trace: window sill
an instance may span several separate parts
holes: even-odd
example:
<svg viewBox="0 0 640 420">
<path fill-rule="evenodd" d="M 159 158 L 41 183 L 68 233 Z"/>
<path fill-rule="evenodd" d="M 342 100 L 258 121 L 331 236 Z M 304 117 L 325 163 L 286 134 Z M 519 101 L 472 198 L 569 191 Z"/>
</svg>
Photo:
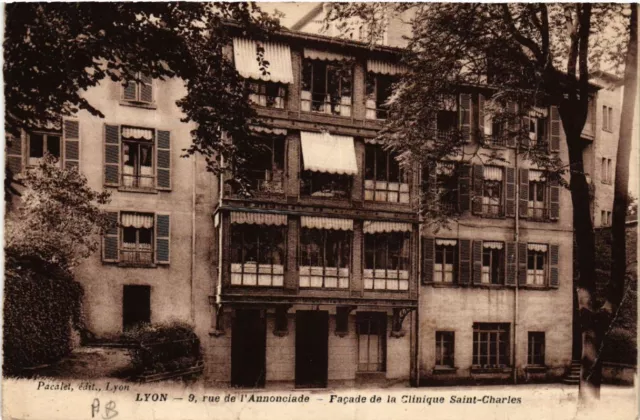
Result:
<svg viewBox="0 0 640 420">
<path fill-rule="evenodd" d="M 364 200 L 365 203 L 378 204 L 390 205 L 397 206 L 409 207 L 412 203 L 405 203 L 390 201 L 370 200 Z"/>
<path fill-rule="evenodd" d="M 305 290 L 314 291 L 332 291 L 330 292 L 339 291 L 348 291 L 351 289 L 348 287 L 344 288 L 332 287 L 307 287 L 299 286 L 299 290 L 301 291 Z"/>
<path fill-rule="evenodd" d="M 457 372 L 458 368 L 456 367 L 441 366 L 437 366 L 433 368 L 432 373 L 435 374 L 452 374 Z"/>
<path fill-rule="evenodd" d="M 511 373 L 512 369 L 510 367 L 498 368 L 488 368 L 472 367 L 470 371 L 471 371 L 472 374 L 500 374 Z"/>
<path fill-rule="evenodd" d="M 124 187 L 120 186 L 122 187 L 118 187 L 118 191 L 121 192 L 135 193 L 150 194 L 158 194 L 158 190 L 154 189 L 142 188 L 128 187 Z"/>
<path fill-rule="evenodd" d="M 372 372 L 364 371 L 356 371 L 356 377 L 367 378 L 378 378 L 382 379 L 386 378 L 386 371 L 376 371 Z"/>
<path fill-rule="evenodd" d="M 317 116 L 323 116 L 345 120 L 352 120 L 355 118 L 352 116 L 345 116 L 328 113 L 317 111 L 300 111 L 302 115 L 303 114 Z"/>
<path fill-rule="evenodd" d="M 121 262 L 117 263 L 118 267 L 125 268 L 157 268 L 157 264 L 153 263 L 132 263 Z"/>
<path fill-rule="evenodd" d="M 122 106 L 140 108 L 152 110 L 156 110 L 157 109 L 157 105 L 153 103 L 148 103 L 135 101 L 121 100 L 120 99 L 119 104 Z"/>
<path fill-rule="evenodd" d="M 368 292 L 387 293 L 408 293 L 409 291 L 409 289 L 404 290 L 390 289 L 366 289 L 365 287 L 364 292 Z"/>
</svg>

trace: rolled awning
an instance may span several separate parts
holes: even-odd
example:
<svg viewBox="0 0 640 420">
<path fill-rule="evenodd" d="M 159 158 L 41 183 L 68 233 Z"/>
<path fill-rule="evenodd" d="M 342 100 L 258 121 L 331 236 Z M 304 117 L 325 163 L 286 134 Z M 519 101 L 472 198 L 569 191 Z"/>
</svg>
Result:
<svg viewBox="0 0 640 420">
<path fill-rule="evenodd" d="M 269 81 L 277 83 L 289 84 L 293 83 L 293 75 L 290 49 L 288 45 L 279 43 L 258 41 L 240 38 L 233 38 L 234 56 L 235 68 L 242 77 L 251 79 Z M 264 60 L 270 63 L 266 67 L 267 75 L 260 70 L 260 65 L 257 58 L 257 53 L 258 45 L 262 46 L 264 50 Z"/>
<path fill-rule="evenodd" d="M 496 249 L 500 250 L 503 249 L 504 244 L 502 242 L 488 241 L 484 241 L 483 243 L 483 247 L 489 249 Z"/>
<path fill-rule="evenodd" d="M 154 216 L 150 215 L 135 213 L 123 213 L 121 217 L 121 225 L 124 227 L 133 227 L 138 229 L 142 228 L 149 229 L 154 226 Z"/>
<path fill-rule="evenodd" d="M 153 140 L 154 136 L 154 130 L 152 129 L 137 128 L 127 127 L 122 127 L 122 131 L 121 134 L 123 138 L 130 139 L 136 139 Z"/>
<path fill-rule="evenodd" d="M 406 72 L 406 67 L 393 63 L 387 61 L 373 60 L 367 60 L 367 71 L 373 73 L 389 75 L 396 75 L 401 74 Z"/>
<path fill-rule="evenodd" d="M 326 133 L 316 133 L 301 131 L 301 138 L 303 161 L 305 170 L 336 174 L 353 175 L 357 174 L 357 168 L 355 148 L 353 137 L 333 135 Z"/>
<path fill-rule="evenodd" d="M 484 179 L 486 180 L 497 181 L 502 181 L 503 179 L 503 172 L 502 168 L 498 167 L 490 166 L 485 166 L 484 169 Z"/>
<path fill-rule="evenodd" d="M 370 221 L 365 221 L 364 223 L 363 230 L 365 234 L 371 234 L 389 232 L 412 232 L 412 225 L 409 223 L 392 222 Z"/>
<path fill-rule="evenodd" d="M 304 48 L 304 57 L 310 59 L 314 60 L 333 61 L 337 61 L 348 60 L 351 58 L 345 55 L 333 52 L 318 50 L 310 48 Z"/>
<path fill-rule="evenodd" d="M 266 127 L 254 125 L 249 125 L 249 129 L 254 132 L 258 133 L 262 133 L 278 135 L 287 135 L 287 129 L 282 128 L 278 128 Z"/>
<path fill-rule="evenodd" d="M 349 219 L 344 219 L 323 217 L 301 216 L 301 226 L 304 228 L 315 229 L 338 230 L 353 230 L 353 220 Z"/>
<path fill-rule="evenodd" d="M 537 170 L 529 170 L 529 181 L 537 182 L 541 182 L 544 180 L 545 176 L 543 171 Z"/>
<path fill-rule="evenodd" d="M 245 212 L 231 212 L 231 224 L 247 224 L 264 225 L 287 226 L 287 216 L 282 214 L 257 213 Z"/>
<path fill-rule="evenodd" d="M 542 252 L 547 252 L 547 245 L 545 244 L 530 244 L 532 243 L 528 244 L 527 249 L 531 251 Z"/>
<path fill-rule="evenodd" d="M 436 245 L 443 246 L 456 246 L 457 244 L 457 240 L 453 239 L 436 239 Z"/>
</svg>

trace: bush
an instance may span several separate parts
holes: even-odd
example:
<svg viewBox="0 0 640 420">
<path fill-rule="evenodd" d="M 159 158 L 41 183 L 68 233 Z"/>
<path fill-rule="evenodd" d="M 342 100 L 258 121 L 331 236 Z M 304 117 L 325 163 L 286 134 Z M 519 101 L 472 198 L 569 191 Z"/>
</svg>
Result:
<svg viewBox="0 0 640 420">
<path fill-rule="evenodd" d="M 145 375 L 158 373 L 173 372 L 194 366 L 202 360 L 202 355 L 199 338 L 188 324 L 176 322 L 166 324 L 146 325 L 127 331 L 124 335 L 125 339 L 135 342 L 136 346 L 130 349 L 134 374 L 139 375 Z"/>
<path fill-rule="evenodd" d="M 82 328 L 80 304 L 83 292 L 80 284 L 74 281 L 70 272 L 36 257 L 17 257 L 7 252 L 5 262 L 3 345 L 4 356 L 3 373 L 10 376 L 18 375 L 25 368 L 54 362 L 71 352 L 71 327 Z"/>
</svg>

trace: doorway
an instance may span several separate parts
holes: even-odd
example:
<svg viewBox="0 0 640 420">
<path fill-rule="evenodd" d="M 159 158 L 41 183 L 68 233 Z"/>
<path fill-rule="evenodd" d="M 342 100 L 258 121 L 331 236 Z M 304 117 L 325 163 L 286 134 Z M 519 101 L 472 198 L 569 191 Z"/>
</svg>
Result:
<svg viewBox="0 0 640 420">
<path fill-rule="evenodd" d="M 295 381 L 297 387 L 321 388 L 327 387 L 328 367 L 328 349 L 329 315 L 327 311 L 296 311 L 296 333 L 295 342 L 296 348 L 295 371 Z"/>
<path fill-rule="evenodd" d="M 123 290 L 123 329 L 126 330 L 145 323 L 150 323 L 151 312 L 150 303 L 150 294 L 151 290 L 150 286 L 134 285 L 124 285 Z"/>
<path fill-rule="evenodd" d="M 265 383 L 266 369 L 266 319 L 263 311 L 259 310 L 255 310 L 237 309 L 235 315 L 232 328 L 231 380 L 232 386 L 248 388 L 264 387 Z"/>
</svg>

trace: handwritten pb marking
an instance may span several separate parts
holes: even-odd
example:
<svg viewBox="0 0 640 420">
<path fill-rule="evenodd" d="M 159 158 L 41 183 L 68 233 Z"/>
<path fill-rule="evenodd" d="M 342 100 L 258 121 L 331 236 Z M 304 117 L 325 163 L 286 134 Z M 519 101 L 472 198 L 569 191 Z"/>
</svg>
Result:
<svg viewBox="0 0 640 420">
<path fill-rule="evenodd" d="M 109 401 L 104 407 L 104 413 L 101 418 L 106 420 L 114 418 L 118 415 L 118 411 L 115 410 L 116 405 L 114 401 Z M 91 405 L 91 413 L 93 418 L 100 413 L 100 400 L 96 398 L 93 401 Z"/>
</svg>

